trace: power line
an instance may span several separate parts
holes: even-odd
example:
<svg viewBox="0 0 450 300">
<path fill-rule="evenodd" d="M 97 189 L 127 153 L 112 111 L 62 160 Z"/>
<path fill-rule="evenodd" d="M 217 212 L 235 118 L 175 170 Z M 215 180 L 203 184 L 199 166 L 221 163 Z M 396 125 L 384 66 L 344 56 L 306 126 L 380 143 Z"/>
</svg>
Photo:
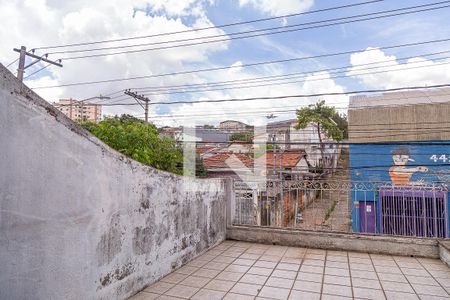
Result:
<svg viewBox="0 0 450 300">
<path fill-rule="evenodd" d="M 274 85 L 284 85 L 305 82 L 307 79 L 309 82 L 314 81 L 318 81 L 341 78 L 347 78 L 357 76 L 378 74 L 385 73 L 397 72 L 406 70 L 427 68 L 431 68 L 439 66 L 444 65 L 450 64 L 450 61 L 429 65 L 412 67 L 389 69 L 391 70 L 383 70 L 375 72 L 357 73 L 357 74 L 337 76 L 328 76 L 328 74 L 315 75 L 309 76 L 302 76 L 300 80 L 296 80 L 284 82 L 278 82 L 276 81 L 286 80 L 290 78 L 283 78 L 274 80 L 270 80 L 265 83 L 252 85 L 242 86 L 235 86 L 219 88 L 178 91 L 172 91 L 152 93 L 144 93 L 144 95 L 165 95 L 185 93 L 200 93 L 210 91 L 220 91 L 234 89 L 245 89 L 249 88 L 262 87 Z M 376 69 L 384 67 L 397 67 L 397 65 L 390 66 L 381 66 L 369 68 L 366 68 L 367 70 L 372 69 Z M 339 72 L 329 73 L 331 74 L 345 74 L 349 71 L 341 71 Z M 411 62 L 408 64 L 423 64 L 423 61 L 418 61 L 416 62 Z M 444 57 L 435 60 L 449 59 L 450 57 Z M 325 78 L 310 78 L 314 76 L 321 76 Z"/>
<path fill-rule="evenodd" d="M 281 29 L 285 32 L 287 28 L 295 28 L 301 26 L 317 24 L 328 22 L 351 19 L 354 18 L 382 14 L 390 12 L 406 10 L 423 7 L 433 6 L 439 4 L 443 4 L 442 3 L 435 3 L 390 10 L 381 11 L 344 17 L 315 21 L 289 25 L 272 27 L 260 29 L 249 30 L 222 34 L 181 39 L 137 44 L 118 46 L 114 46 L 99 48 L 94 48 L 71 50 L 66 50 L 53 52 L 49 52 L 49 54 L 64 54 L 84 52 L 88 52 L 106 50 L 110 50 L 145 46 L 158 45 L 172 43 L 177 43 L 198 40 L 215 38 L 224 37 L 228 37 L 238 35 Z M 202 43 L 207 43 L 207 40 Z"/>
<path fill-rule="evenodd" d="M 343 76 L 333 76 L 322 78 L 308 79 L 311 81 L 318 81 L 339 78 L 346 78 L 356 76 L 377 74 L 381 73 L 390 72 L 394 72 L 420 68 L 436 67 L 437 66 L 449 64 L 450 62 L 444 62 L 437 64 L 430 65 L 405 68 L 396 68 L 393 70 L 384 70 L 376 72 L 365 73 L 361 73 Z M 346 67 L 332 68 L 329 69 L 315 70 L 308 72 L 293 73 L 289 74 L 281 75 L 277 75 L 262 77 L 251 78 L 251 80 L 262 78 L 264 79 L 274 77 L 295 75 L 294 78 L 298 74 L 306 74 L 340 69 L 350 68 L 351 66 Z M 254 87 L 271 85 L 273 84 L 265 84 L 263 85 L 223 88 L 219 89 L 201 90 L 194 92 L 202 92 L 214 90 L 239 89 L 240 88 L 250 88 Z M 375 69 L 387 67 L 396 67 L 401 65 L 383 65 L 370 68 L 359 69 L 355 71 L 362 71 L 370 69 Z M 111 99 L 115 99 L 117 100 L 110 103 L 115 103 L 125 99 L 127 99 L 120 96 L 116 97 L 112 97 Z M 353 67 L 359 67 L 364 65 L 381 64 L 385 61 L 376 62 L 365 64 L 361 64 Z M 421 56 L 426 56 L 450 52 L 450 51 L 442 51 L 437 53 L 425 54 Z M 290 81 L 292 82 L 278 83 L 275 84 L 289 84 L 296 83 L 304 81 Z M 408 59 L 416 56 L 399 58 L 399 60 Z M 450 58 L 448 57 L 442 57 L 437 59 L 434 61 Z M 223 81 L 224 83 L 240 81 L 238 80 L 233 80 L 229 81 Z M 420 63 L 424 63 L 422 60 L 417 62 L 411 62 L 410 64 Z M 152 94 L 148 93 L 144 95 L 163 95 L 161 94 Z M 104 102 L 109 100 L 102 100 L 96 104 Z M 335 72 L 335 74 L 345 73 L 347 72 Z M 144 89 L 145 92 L 145 88 L 133 88 L 136 89 Z M 166 94 L 175 94 L 173 93 L 163 93 Z M 306 76 L 302 77 L 306 79 Z M 282 80 L 281 78 L 276 80 Z M 186 92 L 191 92 L 189 91 L 183 91 Z M 220 82 L 216 82 L 215 84 Z"/>
<path fill-rule="evenodd" d="M 418 145 L 427 146 L 450 146 L 450 142 L 448 141 L 401 141 L 365 142 L 346 142 L 342 141 L 338 142 L 334 141 L 332 142 L 285 142 L 279 143 L 281 142 L 275 142 L 276 145 L 280 144 L 281 145 L 332 145 L 348 146 L 349 145 L 382 145 L 386 146 L 399 145 L 420 146 Z M 260 145 L 273 144 L 273 142 L 239 142 L 242 144 L 256 145 Z M 183 141 L 183 143 L 209 144 L 217 144 L 216 142 L 198 141 Z"/>
<path fill-rule="evenodd" d="M 440 54 L 449 53 L 450 49 L 445 51 L 442 51 L 430 53 L 426 53 L 418 54 L 413 56 L 401 57 L 393 59 L 373 62 L 355 65 L 350 65 L 339 67 L 322 69 L 276 75 L 255 77 L 240 79 L 221 81 L 194 84 L 180 85 L 174 85 L 155 87 L 144 87 L 132 88 L 135 90 L 140 90 L 144 92 L 156 92 L 170 90 L 175 90 L 194 87 L 203 88 L 201 87 L 220 86 L 237 83 L 244 83 L 256 81 L 257 82 L 266 82 L 266 79 L 276 80 L 293 77 L 295 78 L 300 75 L 309 75 L 312 73 L 326 72 L 338 70 L 346 70 L 350 68 L 359 68 L 355 71 L 361 71 L 392 66 L 398 66 L 397 64 L 387 65 L 385 64 L 389 62 L 393 62 L 415 58 L 419 56 L 424 57 L 432 56 Z M 366 68 L 358 69 L 362 66 L 377 65 L 382 64 L 381 66 L 377 66 L 370 68 Z M 423 63 L 423 61 L 418 62 L 411 62 L 412 64 Z M 439 59 L 445 59 L 450 57 L 436 58 Z"/>
<path fill-rule="evenodd" d="M 19 60 L 19 58 L 18 58 L 14 60 L 5 67 L 8 68 Z"/>
<path fill-rule="evenodd" d="M 232 102 L 241 101 L 273 100 L 281 99 L 296 98 L 320 97 L 327 96 L 335 96 L 350 95 L 368 93 L 376 93 L 389 92 L 409 90 L 430 89 L 437 88 L 450 87 L 450 84 L 440 84 L 442 85 L 422 86 L 417 86 L 383 89 L 359 90 L 352 91 L 348 92 L 321 93 L 309 94 L 298 94 L 278 96 L 251 97 L 245 98 L 239 98 L 219 99 L 209 100 L 187 101 L 163 102 L 158 102 L 152 103 L 149 105 L 169 105 L 184 104 L 207 103 Z M 103 106 L 121 106 L 134 105 L 134 103 L 116 103 L 112 104 L 103 104 Z"/>
<path fill-rule="evenodd" d="M 227 37 L 227 38 L 209 41 L 203 41 L 195 43 L 191 43 L 178 45 L 166 46 L 151 48 L 132 50 L 123 51 L 117 52 L 105 53 L 68 57 L 64 57 L 60 59 L 65 60 L 72 60 L 79 59 L 100 57 L 123 54 L 127 54 L 151 51 L 171 49 L 175 48 L 199 45 L 203 45 L 207 43 L 212 43 L 225 42 L 231 40 L 243 39 L 261 36 L 271 35 L 290 32 L 294 32 L 303 30 L 320 28 L 339 25 L 352 23 L 365 21 L 377 19 L 381 19 L 398 16 L 434 10 L 450 7 L 450 5 L 447 5 L 439 7 L 435 7 L 413 11 L 410 11 L 381 16 L 371 17 L 354 20 L 331 23 L 331 24 L 316 25 L 302 28 L 297 28 L 285 30 L 280 30 L 272 32 L 261 33 L 257 34 L 253 34 L 245 36 Z M 428 4 L 423 6 L 435 5 L 443 2 Z M 406 7 L 402 9 L 404 10 L 410 9 L 414 7 Z M 396 11 L 395 9 L 390 11 Z M 385 13 L 384 11 L 379 13 Z M 445 2 L 450 2 L 448 1 L 442 1 Z"/>
<path fill-rule="evenodd" d="M 270 64 L 284 63 L 289 62 L 337 56 L 346 55 L 364 51 L 368 52 L 375 51 L 392 49 L 438 43 L 446 42 L 450 41 L 449 37 L 444 39 L 439 39 L 393 45 L 380 47 L 372 49 L 356 49 L 340 52 L 322 54 L 310 56 L 292 58 L 288 59 L 267 61 L 245 64 L 237 66 L 232 65 L 212 68 L 208 68 L 175 72 L 132 77 L 126 78 L 106 79 L 108 80 L 91 81 L 71 83 L 49 86 L 40 86 L 34 87 L 31 89 L 42 89 L 63 87 L 83 85 L 88 85 L 106 83 L 125 81 L 143 79 L 164 77 L 166 76 L 183 75 L 204 72 L 218 71 L 236 68 L 251 67 Z M 118 92 L 124 91 L 122 90 Z"/>
<path fill-rule="evenodd" d="M 30 77 L 43 70 L 52 65 L 53 64 L 48 63 L 48 64 L 43 67 L 42 67 L 34 72 L 26 76 L 24 79 L 28 79 Z"/>
<path fill-rule="evenodd" d="M 213 26 L 192 29 L 172 32 L 162 33 L 142 36 L 121 38 L 117 39 L 112 39 L 99 41 L 75 43 L 62 45 L 46 46 L 39 47 L 33 48 L 36 50 L 49 49 L 70 47 L 79 46 L 91 45 L 95 44 L 116 42 L 125 41 L 136 39 L 141 39 L 154 37 L 174 35 L 184 33 L 195 32 L 213 29 L 242 25 L 273 20 L 286 18 L 296 16 L 311 14 L 353 7 L 385 1 L 383 0 L 372 0 L 374 1 L 369 1 L 345 5 L 326 8 L 325 9 L 313 10 L 305 12 L 284 15 L 273 17 L 263 18 L 246 21 L 237 22 Z"/>
<path fill-rule="evenodd" d="M 181 119 L 196 117 L 201 117 L 222 116 L 227 114 L 236 115 L 246 115 L 244 116 L 257 115 L 263 116 L 272 113 L 281 114 L 285 114 L 294 112 L 299 109 L 308 105 L 309 104 L 298 104 L 300 105 L 288 106 L 279 106 L 269 107 L 264 110 L 254 111 L 256 110 L 248 111 L 236 111 L 222 110 L 220 114 L 214 114 L 209 111 L 197 111 L 197 113 L 191 114 L 193 113 L 178 115 L 154 115 L 150 117 L 157 119 Z M 417 123 L 405 122 L 391 122 L 389 123 L 382 123 L 360 124 L 349 124 L 349 127 L 367 126 L 406 125 L 413 125 L 417 124 Z M 418 124 L 424 125 L 427 124 L 437 124 L 450 123 L 450 122 L 431 122 L 423 121 Z M 421 98 L 424 96 L 411 96 L 407 97 L 403 97 L 402 99 L 414 99 Z M 379 107 L 400 107 L 405 105 L 388 105 L 378 106 Z M 327 105 L 342 104 L 339 102 L 328 102 Z M 446 96 L 450 95 L 450 93 L 440 93 L 439 96 Z M 338 107 L 334 106 L 335 109 L 347 109 L 347 106 L 343 107 Z M 400 98 L 390 98 L 390 100 L 395 100 Z M 277 109 L 284 109 L 286 110 L 275 110 Z M 286 109 L 287 108 L 295 108 L 293 109 Z M 267 126 L 270 126 L 270 122 Z"/>
</svg>

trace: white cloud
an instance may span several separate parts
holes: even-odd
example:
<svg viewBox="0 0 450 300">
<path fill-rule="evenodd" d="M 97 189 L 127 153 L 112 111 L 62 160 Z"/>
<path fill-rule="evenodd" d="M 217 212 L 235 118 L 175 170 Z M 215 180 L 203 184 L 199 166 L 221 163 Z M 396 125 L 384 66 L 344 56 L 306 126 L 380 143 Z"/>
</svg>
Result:
<svg viewBox="0 0 450 300">
<path fill-rule="evenodd" d="M 185 30 L 213 25 L 206 15 L 203 6 L 211 4 L 210 0 L 168 1 L 155 0 L 151 1 L 154 14 L 147 15 L 146 11 L 134 9 L 147 7 L 147 1 L 98 0 L 94 2 L 86 0 L 75 0 L 62 4 L 62 1 L 50 0 L 29 1 L 11 0 L 0 0 L 0 18 L 2 22 L 0 33 L 4 42 L 0 51 L 0 61 L 8 63 L 18 56 L 11 49 L 25 43 L 29 48 L 38 46 L 65 44 L 83 41 L 92 41 L 132 36 L 140 36 Z M 175 72 L 180 70 L 213 67 L 209 62 L 210 55 L 227 49 L 228 42 L 218 43 L 204 44 L 194 47 L 187 47 L 145 52 L 134 54 L 108 56 L 101 58 L 63 61 L 63 69 L 51 66 L 39 75 L 25 82 L 30 86 L 44 86 L 75 82 L 91 81 Z M 257 71 L 239 67 L 247 62 L 235 61 L 232 69 L 215 72 L 198 73 L 109 83 L 97 85 L 87 85 L 35 90 L 48 101 L 53 102 L 60 98 L 86 99 L 101 94 L 105 95 L 122 89 L 146 86 L 159 87 L 241 79 L 264 76 L 285 74 L 292 71 L 276 65 L 261 66 Z M 319 100 L 315 99 L 291 99 L 260 101 L 187 104 L 163 107 L 172 115 L 203 115 L 180 119 L 156 119 L 158 125 L 167 124 L 176 125 L 196 122 L 200 124 L 209 123 L 215 124 L 224 119 L 236 119 L 256 125 L 266 123 L 265 112 L 257 116 L 245 113 L 253 111 L 270 111 L 293 109 Z M 240 98 L 294 94 L 314 93 L 326 91 L 343 91 L 342 87 L 334 82 L 327 73 L 311 74 L 305 81 L 286 85 L 275 85 L 244 89 L 213 91 L 189 95 L 178 94 L 149 96 L 152 103 L 164 101 Z M 287 1 L 268 13 L 278 14 L 298 12 L 309 8 L 313 1 Z M 124 113 L 144 114 L 140 106 L 115 106 L 102 108 L 106 114 Z M 175 38 L 188 38 L 225 33 L 221 30 L 216 28 L 210 31 L 193 32 L 171 36 Z M 348 97 L 324 97 L 328 103 L 346 103 Z M 129 45 L 134 43 L 161 41 L 165 38 L 153 38 L 120 43 L 120 45 Z M 290 115 L 274 112 L 280 120 L 294 117 L 293 111 Z M 183 23 L 181 16 L 190 15 L 190 26 Z M 156 106 L 152 105 L 150 109 L 150 115 L 157 115 Z M 56 59 L 68 54 L 51 55 L 50 58 Z M 114 101 L 134 103 L 133 99 L 119 100 Z M 101 47 L 118 45 L 118 43 L 110 43 Z M 299 56 L 290 51 L 286 56 Z M 234 112 L 244 112 L 237 116 Z M 28 74 L 35 70 L 31 69 Z"/>
<path fill-rule="evenodd" d="M 251 101 L 204 103 L 183 104 L 178 106 L 172 106 L 169 114 L 178 116 L 183 115 L 191 117 L 181 118 L 170 118 L 156 119 L 156 124 L 175 125 L 190 125 L 217 124 L 221 121 L 227 119 L 239 120 L 254 125 L 261 125 L 267 123 L 266 116 L 272 113 L 278 117 L 274 121 L 295 118 L 295 109 L 318 101 L 324 99 L 327 104 L 340 107 L 346 107 L 348 103 L 348 96 L 326 96 L 324 97 L 296 98 Z M 278 96 L 302 94 L 311 94 L 320 93 L 324 91 L 339 93 L 345 91 L 343 87 L 337 84 L 330 78 L 330 74 L 326 72 L 322 72 L 308 75 L 302 82 L 287 84 L 269 85 L 246 89 L 225 90 L 206 92 L 197 100 L 241 98 L 246 98 L 262 96 Z M 241 69 L 233 74 L 233 80 L 263 76 L 261 73 L 248 71 Z M 264 76 L 270 75 L 278 75 L 286 72 L 286 70 L 274 67 L 264 70 Z M 228 71 L 225 71 L 216 77 L 219 80 L 225 80 L 230 77 Z M 289 113 L 283 112 L 287 110 L 293 110 Z"/>
<path fill-rule="evenodd" d="M 268 14 L 273 16 L 277 16 L 296 13 L 300 13 L 309 10 L 314 4 L 314 0 L 285 0 L 281 1 L 265 0 L 239 0 L 239 4 L 242 6 L 250 5 L 251 6 L 265 14 Z"/>
<path fill-rule="evenodd" d="M 406 86 L 420 86 L 441 84 L 450 82 L 450 69 L 448 66 L 450 59 L 435 61 L 421 57 L 412 58 L 402 63 L 398 61 L 396 56 L 391 55 L 387 55 L 381 50 L 374 48 L 367 48 L 365 51 L 352 54 L 350 60 L 352 67 L 346 74 L 360 80 L 366 86 L 370 88 L 380 88 L 380 89 L 401 87 Z M 358 66 L 369 63 L 377 63 L 372 65 Z M 372 69 L 363 71 L 366 68 Z"/>
<path fill-rule="evenodd" d="M 19 56 L 12 49 L 23 44 L 30 48 L 46 45 L 56 45 L 80 42 L 114 39 L 123 37 L 151 35 L 176 31 L 181 31 L 213 25 L 206 15 L 204 7 L 213 3 L 211 0 L 190 0 L 186 1 L 170 0 L 133 0 L 129 1 L 111 0 L 99 0 L 95 1 L 85 0 L 60 1 L 52 0 L 0 0 L 0 11 L 2 46 L 0 50 L 0 62 L 7 64 Z M 66 83 L 92 81 L 173 72 L 189 68 L 189 64 L 197 63 L 208 66 L 208 56 L 228 48 L 228 41 L 218 43 L 203 44 L 195 46 L 110 56 L 99 58 L 63 61 L 64 68 L 52 66 L 25 81 L 28 86 L 39 86 L 56 85 Z M 61 98 L 83 99 L 102 94 L 104 95 L 121 89 L 142 86 L 162 86 L 168 84 L 185 84 L 197 80 L 193 74 L 183 76 L 167 77 L 110 83 L 97 85 L 88 85 L 34 90 L 39 94 L 51 102 Z M 158 42 L 170 39 L 183 39 L 196 38 L 210 35 L 225 34 L 222 30 L 214 28 L 207 31 L 192 32 L 162 37 L 133 40 L 127 42 L 103 44 L 80 47 L 74 49 Z M 141 112 L 140 107 L 104 107 L 105 113 L 134 112 Z M 49 59 L 55 59 L 81 54 L 50 54 Z M 180 16 L 189 16 L 191 25 L 185 25 Z M 38 64 L 33 68 L 28 69 L 25 75 L 30 74 L 42 66 Z M 153 101 L 163 100 L 168 97 L 158 96 Z M 137 48 L 151 48 L 156 46 L 142 46 Z M 87 52 L 83 54 L 100 53 L 98 52 Z M 38 54 L 46 53 L 38 50 Z"/>
</svg>

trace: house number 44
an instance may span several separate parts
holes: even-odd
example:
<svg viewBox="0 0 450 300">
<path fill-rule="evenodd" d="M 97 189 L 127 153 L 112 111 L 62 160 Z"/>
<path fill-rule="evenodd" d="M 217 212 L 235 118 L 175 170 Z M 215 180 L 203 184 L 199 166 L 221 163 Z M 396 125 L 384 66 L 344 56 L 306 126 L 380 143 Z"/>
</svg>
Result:
<svg viewBox="0 0 450 300">
<path fill-rule="evenodd" d="M 445 154 L 439 155 L 441 156 L 437 155 L 435 155 L 435 154 L 431 156 L 430 159 L 431 160 L 435 162 L 441 161 L 444 162 L 448 162 L 446 161 L 450 160 L 450 155 L 448 158 Z"/>
</svg>

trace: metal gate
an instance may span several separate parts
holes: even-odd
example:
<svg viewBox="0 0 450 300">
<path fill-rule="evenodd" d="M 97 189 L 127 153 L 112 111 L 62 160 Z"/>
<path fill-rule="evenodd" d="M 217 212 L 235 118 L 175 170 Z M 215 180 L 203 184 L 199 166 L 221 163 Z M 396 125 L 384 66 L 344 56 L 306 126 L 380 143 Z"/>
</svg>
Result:
<svg viewBox="0 0 450 300">
<path fill-rule="evenodd" d="M 447 193 L 434 189 L 427 190 L 423 189 L 417 190 L 411 189 L 391 188 L 380 188 L 379 197 L 381 205 L 380 218 L 380 230 L 382 234 L 405 236 L 448 238 Z"/>
</svg>

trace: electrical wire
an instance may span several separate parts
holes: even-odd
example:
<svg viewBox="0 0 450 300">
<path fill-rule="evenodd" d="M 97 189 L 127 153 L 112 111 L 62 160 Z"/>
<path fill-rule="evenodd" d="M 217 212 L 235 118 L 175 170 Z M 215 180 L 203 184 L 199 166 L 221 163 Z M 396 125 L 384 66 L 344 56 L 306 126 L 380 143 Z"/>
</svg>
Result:
<svg viewBox="0 0 450 300">
<path fill-rule="evenodd" d="M 289 78 L 285 78 L 274 80 L 269 81 L 269 83 L 257 84 L 253 85 L 241 86 L 234 86 L 221 88 L 203 89 L 179 91 L 172 91 L 152 93 L 143 93 L 143 95 L 148 96 L 164 95 L 194 93 L 201 93 L 211 91 L 221 91 L 237 89 L 245 89 L 259 87 L 263 87 L 275 85 L 284 85 L 300 83 L 307 81 L 309 82 L 326 80 L 342 78 L 346 78 L 358 76 L 371 75 L 385 73 L 390 73 L 408 70 L 416 69 L 429 68 L 433 68 L 439 66 L 446 65 L 450 64 L 450 60 L 445 62 L 438 63 L 431 65 L 421 66 L 402 68 L 395 68 L 399 65 L 391 65 L 396 69 L 384 70 L 375 72 L 357 73 L 352 73 L 351 75 L 333 76 L 329 76 L 329 74 L 346 74 L 349 72 L 347 71 L 336 72 L 332 73 L 307 76 L 299 77 L 304 79 L 284 82 L 277 82 L 277 81 L 290 79 Z M 416 62 L 411 62 L 408 64 L 423 64 L 423 61 L 418 61 Z M 377 66 L 379 67 L 367 68 L 368 69 L 376 69 L 390 66 Z M 450 58 L 450 57 L 437 58 L 436 61 Z M 325 78 L 310 78 L 316 76 L 321 76 Z"/>
<path fill-rule="evenodd" d="M 163 50 L 190 46 L 203 45 L 207 43 L 212 43 L 225 42 L 231 40 L 243 39 L 248 38 L 271 35 L 283 33 L 294 32 L 303 30 L 321 28 L 326 27 L 346 24 L 365 21 L 377 19 L 381 19 L 398 16 L 434 10 L 446 8 L 450 7 L 450 5 L 446 5 L 439 7 L 435 7 L 408 12 L 398 13 L 382 16 L 371 17 L 354 20 L 338 22 L 301 28 L 297 28 L 285 30 L 280 30 L 272 32 L 248 35 L 247 36 L 227 37 L 227 38 L 209 41 L 203 41 L 195 43 L 191 43 L 178 45 L 166 46 L 151 48 L 124 51 L 116 52 L 85 55 L 59 58 L 66 61 L 70 60 L 101 57 L 123 54 L 128 54 L 151 51 L 159 50 Z M 404 9 L 410 9 L 409 7 Z M 448 1 L 442 1 L 445 2 L 450 2 Z"/>
<path fill-rule="evenodd" d="M 368 68 L 359 69 L 359 67 L 364 66 L 369 66 L 371 65 L 384 64 L 373 68 L 389 67 L 390 65 L 385 65 L 386 63 L 391 62 L 395 62 L 403 60 L 407 60 L 418 57 L 423 57 L 434 56 L 440 54 L 449 53 L 450 50 L 442 51 L 430 53 L 423 53 L 412 56 L 402 57 L 398 57 L 394 59 L 385 60 L 366 63 L 355 65 L 350 65 L 339 67 L 330 68 L 306 71 L 302 72 L 297 72 L 285 74 L 265 76 L 255 77 L 240 79 L 221 81 L 201 83 L 195 84 L 173 85 L 159 86 L 138 87 L 130 88 L 132 90 L 136 90 L 142 92 L 156 92 L 168 90 L 173 90 L 197 87 L 201 87 L 220 86 L 227 84 L 246 82 L 251 81 L 251 82 L 255 81 L 260 82 L 263 78 L 265 83 L 265 79 L 274 79 L 287 77 L 291 78 L 300 75 L 307 75 L 313 73 L 334 71 L 335 70 L 345 70 L 351 68 L 358 68 L 357 72 L 358 71 L 368 70 Z M 410 62 L 413 63 L 423 63 L 423 61 L 419 62 Z M 397 66 L 397 64 L 393 64 L 392 66 Z"/>
<path fill-rule="evenodd" d="M 27 79 L 32 76 L 41 71 L 45 69 L 51 65 L 51 63 L 48 63 L 48 64 L 43 67 L 42 67 L 34 72 L 28 75 L 24 78 L 24 80 Z"/>
<path fill-rule="evenodd" d="M 266 31 L 271 31 L 281 29 L 283 29 L 282 33 L 288 28 L 294 28 L 307 25 L 319 24 L 328 22 L 352 19 L 352 18 L 363 17 L 382 14 L 388 13 L 390 12 L 407 10 L 417 8 L 432 6 L 443 3 L 447 3 L 450 1 L 445 1 L 443 2 L 415 6 L 409 7 L 382 11 L 343 17 L 324 20 L 308 22 L 296 24 L 258 29 L 236 32 L 227 33 L 223 34 L 181 39 L 137 44 L 118 46 L 114 46 L 99 48 L 94 48 L 71 50 L 67 50 L 51 52 L 47 54 L 65 54 L 96 51 L 109 50 L 120 49 L 144 46 L 161 45 L 161 44 L 176 43 L 198 40 L 208 39 L 222 37 L 227 37 L 251 33 L 256 33 Z M 203 43 L 207 43 L 207 41 L 203 41 Z"/>
<path fill-rule="evenodd" d="M 195 32 L 207 30 L 248 24 L 273 20 L 286 18 L 296 16 L 305 15 L 347 8 L 370 4 L 378 2 L 382 2 L 385 0 L 375 0 L 371 1 L 368 1 L 339 6 L 330 7 L 328 8 L 298 13 L 265 18 L 263 18 L 246 21 L 237 22 L 213 26 L 192 29 L 172 32 L 163 33 L 141 36 L 106 40 L 90 42 L 75 43 L 69 44 L 49 46 L 43 46 L 34 48 L 34 50 L 50 49 L 80 46 L 91 45 L 103 43 L 107 43 L 125 41 L 137 39 L 151 38 L 152 37 L 166 36 L 184 33 Z"/>
<path fill-rule="evenodd" d="M 300 61 L 321 58 L 338 56 L 352 54 L 356 52 L 361 52 L 365 51 L 367 52 L 392 49 L 425 45 L 430 44 L 446 42 L 450 41 L 449 37 L 444 39 L 438 39 L 393 45 L 379 47 L 372 49 L 356 49 L 340 52 L 322 54 L 310 56 L 285 59 L 279 60 L 265 61 L 240 65 L 238 66 L 234 65 L 210 68 L 183 71 L 148 75 L 125 78 L 121 78 L 102 80 L 71 83 L 49 86 L 42 86 L 32 87 L 32 89 L 43 89 L 63 87 L 83 85 L 88 85 L 106 83 L 126 81 L 133 80 L 155 78 L 178 75 L 195 74 L 193 73 L 209 72 L 225 70 L 236 68 L 253 67 L 263 65 L 283 63 L 296 61 Z"/>
<path fill-rule="evenodd" d="M 19 58 L 18 58 L 14 60 L 5 67 L 8 68 L 19 60 Z"/>
<path fill-rule="evenodd" d="M 323 145 L 339 145 L 343 146 L 356 145 L 382 145 L 386 146 L 387 145 L 391 146 L 394 144 L 400 146 L 405 145 L 414 146 L 420 146 L 418 145 L 427 146 L 450 146 L 450 141 L 398 141 L 368 142 L 360 143 L 362 142 L 348 142 L 344 141 L 336 142 L 337 141 L 329 142 L 325 141 L 321 143 L 319 142 L 275 142 L 275 146 L 276 145 L 314 145 L 318 146 Z M 259 145 L 274 144 L 273 142 L 259 142 L 255 141 L 253 142 L 240 142 L 240 144 Z M 201 141 L 183 141 L 183 143 L 200 144 L 218 144 L 214 142 Z"/>
<path fill-rule="evenodd" d="M 378 93 L 400 91 L 410 90 L 431 89 L 447 87 L 450 87 L 450 84 L 439 84 L 441 85 L 421 86 L 399 87 L 400 88 L 380 89 L 357 90 L 346 92 L 328 92 L 309 94 L 297 94 L 277 96 L 252 97 L 244 98 L 215 99 L 204 100 L 190 101 L 159 102 L 152 102 L 148 105 L 169 105 L 184 104 L 207 103 L 234 102 L 248 101 L 269 100 L 276 100 L 294 98 L 308 98 L 312 97 L 335 96 L 352 95 L 359 94 Z M 138 104 L 130 103 L 112 103 L 108 104 L 103 104 L 103 106 L 133 106 Z"/>
</svg>

